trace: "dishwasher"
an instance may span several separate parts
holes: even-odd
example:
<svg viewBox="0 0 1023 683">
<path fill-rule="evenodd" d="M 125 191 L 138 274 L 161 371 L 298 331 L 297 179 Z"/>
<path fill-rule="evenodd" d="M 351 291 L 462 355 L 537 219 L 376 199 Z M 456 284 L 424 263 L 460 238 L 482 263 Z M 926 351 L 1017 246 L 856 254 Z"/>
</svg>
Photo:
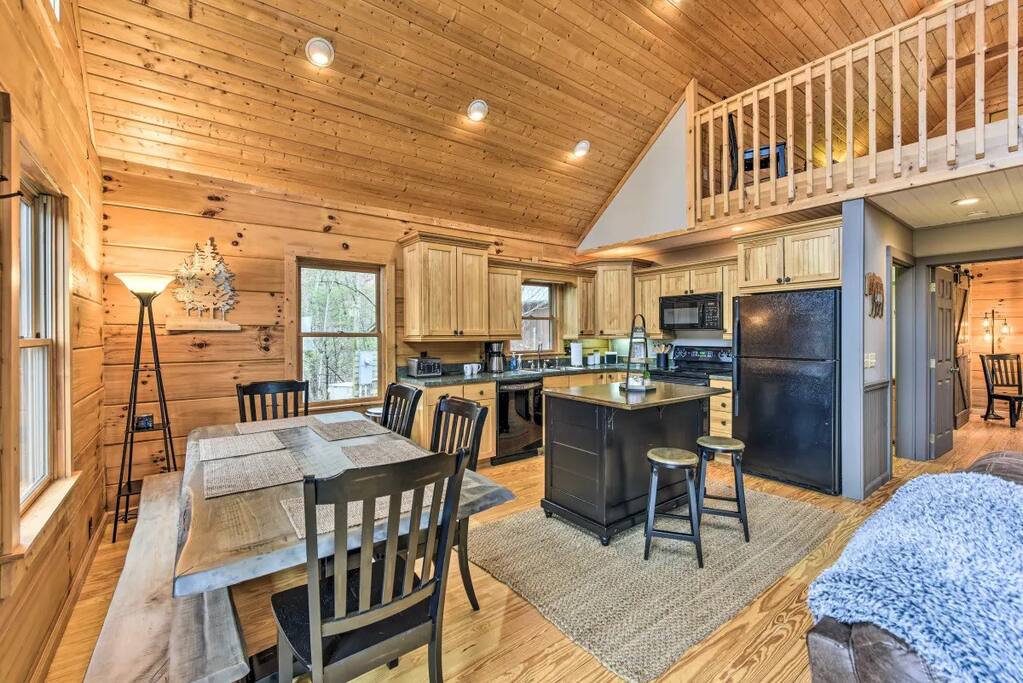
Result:
<svg viewBox="0 0 1023 683">
<path fill-rule="evenodd" d="M 542 445 L 543 421 L 543 381 L 509 382 L 497 383 L 497 436 L 496 455 L 491 458 L 491 464 L 495 465 L 537 455 Z"/>
</svg>

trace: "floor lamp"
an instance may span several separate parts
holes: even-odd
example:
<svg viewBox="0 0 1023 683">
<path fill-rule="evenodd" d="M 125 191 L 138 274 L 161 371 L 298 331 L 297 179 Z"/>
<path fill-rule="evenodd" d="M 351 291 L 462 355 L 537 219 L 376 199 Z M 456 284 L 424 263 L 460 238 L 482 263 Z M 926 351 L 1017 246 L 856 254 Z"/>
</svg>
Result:
<svg viewBox="0 0 1023 683">
<path fill-rule="evenodd" d="M 116 541 L 118 522 L 128 523 L 131 496 L 141 495 L 142 479 L 132 480 L 132 465 L 136 433 L 162 431 L 166 461 L 168 471 L 177 470 L 158 352 L 152 302 L 174 278 L 170 275 L 139 273 L 116 273 L 114 274 L 137 298 L 140 305 L 137 326 L 133 367 L 118 482 L 112 540 Z M 139 399 L 138 386 L 145 319 L 147 312 L 152 354 L 152 368 L 155 373 L 161 419 L 160 423 L 136 424 L 136 412 Z M 122 499 L 124 503 L 123 517 L 121 510 Z"/>
</svg>

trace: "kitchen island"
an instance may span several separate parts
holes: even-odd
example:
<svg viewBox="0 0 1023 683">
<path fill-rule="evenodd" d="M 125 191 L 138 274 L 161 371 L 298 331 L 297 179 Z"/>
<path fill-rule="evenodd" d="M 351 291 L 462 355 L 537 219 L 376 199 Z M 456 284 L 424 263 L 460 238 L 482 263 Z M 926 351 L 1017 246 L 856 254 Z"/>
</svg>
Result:
<svg viewBox="0 0 1023 683">
<path fill-rule="evenodd" d="M 709 397 L 728 392 L 719 388 L 654 382 L 654 391 L 643 393 L 620 391 L 619 383 L 545 390 L 545 492 L 541 505 L 548 517 L 555 515 L 596 534 L 606 546 L 612 536 L 645 520 L 650 471 L 645 454 L 653 447 L 675 447 L 696 451 L 696 439 L 709 432 Z M 661 474 L 657 497 L 659 509 L 672 509 L 686 500 L 684 472 L 667 470 Z"/>
</svg>

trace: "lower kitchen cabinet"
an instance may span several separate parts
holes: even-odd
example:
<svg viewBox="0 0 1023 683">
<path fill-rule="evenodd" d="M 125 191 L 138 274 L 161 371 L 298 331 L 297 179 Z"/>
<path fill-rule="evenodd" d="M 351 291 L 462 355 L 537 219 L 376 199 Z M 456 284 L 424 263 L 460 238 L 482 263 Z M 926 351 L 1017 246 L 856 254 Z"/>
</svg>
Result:
<svg viewBox="0 0 1023 683">
<path fill-rule="evenodd" d="M 730 393 L 714 396 L 709 399 L 710 411 L 710 435 L 732 437 L 732 431 L 732 380 L 713 379 L 709 381 L 711 387 L 728 389 Z"/>
<path fill-rule="evenodd" d="M 496 456 L 496 428 L 497 420 L 496 393 L 496 383 L 490 382 L 425 388 L 423 396 L 418 406 L 412 436 L 412 440 L 424 448 L 429 448 L 437 405 L 443 396 L 455 396 L 478 402 L 489 410 L 484 427 L 479 454 L 480 459 Z"/>
</svg>

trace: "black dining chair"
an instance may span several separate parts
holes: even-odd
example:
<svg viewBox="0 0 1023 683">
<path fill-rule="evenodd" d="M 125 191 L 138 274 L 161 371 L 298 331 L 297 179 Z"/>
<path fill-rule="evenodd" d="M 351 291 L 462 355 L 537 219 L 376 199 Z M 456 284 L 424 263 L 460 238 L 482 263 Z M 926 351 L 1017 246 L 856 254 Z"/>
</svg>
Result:
<svg viewBox="0 0 1023 683">
<path fill-rule="evenodd" d="M 287 380 L 275 380 L 236 385 L 240 422 L 255 421 L 308 415 L 309 389 L 309 381 Z M 266 397 L 270 397 L 269 413 Z M 257 396 L 259 400 L 259 410 L 257 414 Z M 247 414 L 246 401 L 249 409 Z"/>
<path fill-rule="evenodd" d="M 463 398 L 442 396 L 437 405 L 432 432 L 430 451 L 452 453 L 465 448 L 468 453 L 467 468 L 474 471 L 477 466 L 481 440 L 489 409 L 477 403 Z M 468 541 L 468 520 L 459 520 L 454 544 L 457 549 L 460 573 L 466 593 L 473 610 L 478 612 L 479 606 L 472 582 L 469 565 L 467 545 Z"/>
<path fill-rule="evenodd" d="M 982 419 L 987 420 L 994 416 L 994 402 L 999 399 L 1008 402 L 1010 417 L 1010 426 L 1014 428 L 1023 410 L 1023 365 L 1020 354 L 989 354 L 981 356 L 982 365 L 987 392 L 987 409 Z"/>
<path fill-rule="evenodd" d="M 423 394 L 423 390 L 413 386 L 395 383 L 390 383 L 387 388 L 379 424 L 406 438 L 411 438 L 417 407 Z"/>
<path fill-rule="evenodd" d="M 350 680 L 381 665 L 396 662 L 400 655 L 427 645 L 430 682 L 442 681 L 441 642 L 444 595 L 462 483 L 469 456 L 463 448 L 454 454 L 438 453 L 415 459 L 369 467 L 348 469 L 330 478 L 305 477 L 303 486 L 304 498 L 307 583 L 273 595 L 271 603 L 278 630 L 278 681 L 293 681 L 296 661 L 318 683 L 325 680 Z M 361 546 L 342 562 L 333 563 L 332 576 L 318 559 L 317 505 L 334 505 L 334 549 L 347 549 L 349 504 L 353 504 L 361 526 Z M 374 544 L 377 498 L 387 498 L 385 539 Z M 407 515 L 402 513 L 404 495 L 411 492 L 411 503 Z M 422 549 L 423 562 L 419 575 L 415 571 L 417 550 Z"/>
<path fill-rule="evenodd" d="M 742 165 L 743 173 L 770 169 L 771 143 L 760 147 L 758 155 L 752 148 L 742 150 Z M 739 154 L 734 114 L 728 113 L 728 134 L 729 152 L 731 163 L 729 190 L 733 191 L 737 188 L 739 169 Z M 787 175 L 786 149 L 788 143 L 784 140 L 777 140 L 774 144 L 776 159 L 776 177 L 781 178 Z M 754 156 L 758 156 L 758 163 L 754 161 Z"/>
</svg>

